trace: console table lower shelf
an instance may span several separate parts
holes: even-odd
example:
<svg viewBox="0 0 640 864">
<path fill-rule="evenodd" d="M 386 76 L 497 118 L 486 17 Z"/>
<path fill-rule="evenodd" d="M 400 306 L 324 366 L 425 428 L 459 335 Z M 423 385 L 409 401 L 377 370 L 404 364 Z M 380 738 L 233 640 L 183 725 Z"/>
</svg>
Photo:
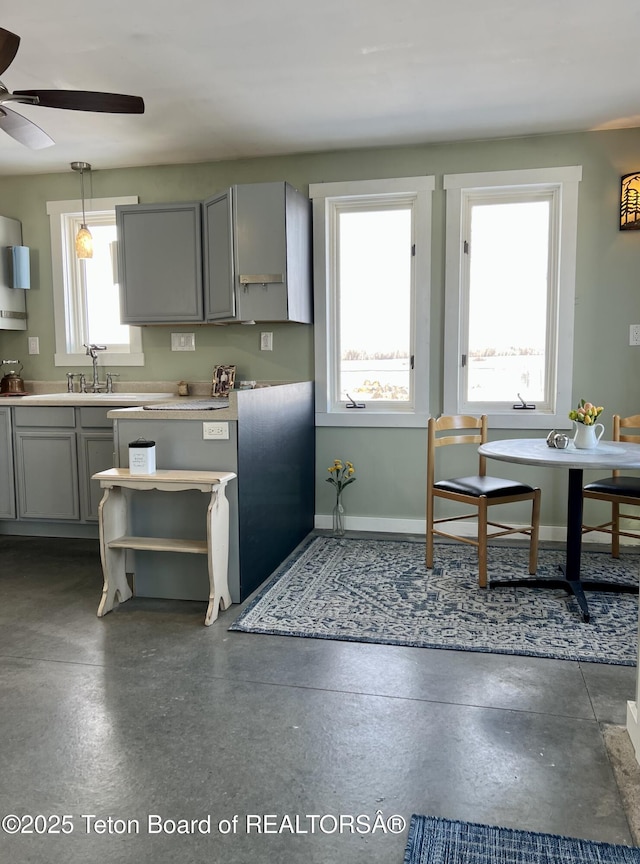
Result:
<svg viewBox="0 0 640 864">
<path fill-rule="evenodd" d="M 113 609 L 116 598 L 122 603 L 134 596 L 126 578 L 125 557 L 127 549 L 208 555 L 209 597 L 204 623 L 206 627 L 216 620 L 220 608 L 227 609 L 232 603 L 228 584 L 229 506 L 225 493 L 226 484 L 237 476 L 233 472 L 180 470 L 159 470 L 152 474 L 130 474 L 130 470 L 113 468 L 93 475 L 105 492 L 99 506 L 99 525 L 100 547 L 104 584 L 97 615 L 101 617 Z M 133 536 L 128 533 L 129 518 L 127 490 L 156 490 L 169 492 L 197 490 L 211 495 L 206 516 L 206 541 L 152 537 Z"/>
</svg>

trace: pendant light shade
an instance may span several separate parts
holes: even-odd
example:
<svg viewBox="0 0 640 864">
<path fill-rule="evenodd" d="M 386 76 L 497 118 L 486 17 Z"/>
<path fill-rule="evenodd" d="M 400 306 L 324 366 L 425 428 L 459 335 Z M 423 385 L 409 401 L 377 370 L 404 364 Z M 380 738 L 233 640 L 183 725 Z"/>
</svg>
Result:
<svg viewBox="0 0 640 864">
<path fill-rule="evenodd" d="M 76 256 L 81 259 L 93 258 L 93 239 L 91 234 L 85 224 L 83 224 L 76 235 L 75 242 Z"/>
<path fill-rule="evenodd" d="M 71 162 L 71 169 L 80 173 L 81 181 L 82 215 L 82 223 L 75 240 L 76 257 L 80 259 L 88 259 L 93 257 L 93 238 L 86 224 L 85 209 L 84 180 L 84 171 L 91 171 L 91 164 L 84 162 Z"/>
</svg>

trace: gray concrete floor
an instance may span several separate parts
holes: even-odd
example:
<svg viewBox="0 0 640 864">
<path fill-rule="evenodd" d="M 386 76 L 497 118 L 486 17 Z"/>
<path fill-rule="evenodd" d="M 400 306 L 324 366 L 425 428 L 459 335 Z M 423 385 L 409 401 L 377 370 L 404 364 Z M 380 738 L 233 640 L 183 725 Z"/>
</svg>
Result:
<svg viewBox="0 0 640 864">
<path fill-rule="evenodd" d="M 603 739 L 602 724 L 625 722 L 626 701 L 634 698 L 634 668 L 521 657 L 231 633 L 227 629 L 241 608 L 234 605 L 210 629 L 203 626 L 205 604 L 134 599 L 101 620 L 95 616 L 103 583 L 97 545 L 94 541 L 41 539 L 0 536 L 0 695 L 0 815 L 47 817 L 19 823 L 32 833 L 9 834 L 11 819 L 0 834 L 0 861 L 55 864 L 201 862 L 292 864 L 401 864 L 407 833 L 382 830 L 374 818 L 419 813 L 626 844 L 633 843 Z M 375 831 L 333 830 L 340 817 L 367 817 Z M 192 826 L 177 820 L 203 820 Z"/>
</svg>

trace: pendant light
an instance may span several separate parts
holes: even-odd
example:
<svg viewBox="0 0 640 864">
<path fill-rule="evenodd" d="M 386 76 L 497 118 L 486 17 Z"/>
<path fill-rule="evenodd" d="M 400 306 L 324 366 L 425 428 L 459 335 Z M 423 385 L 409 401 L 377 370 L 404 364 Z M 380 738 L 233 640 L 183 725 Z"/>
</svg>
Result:
<svg viewBox="0 0 640 864">
<path fill-rule="evenodd" d="M 71 169 L 80 173 L 81 179 L 82 215 L 82 223 L 75 239 L 76 256 L 80 259 L 87 259 L 93 257 L 93 238 L 86 224 L 85 209 L 84 178 L 84 171 L 91 171 L 91 164 L 84 162 L 75 161 L 71 163 Z"/>
</svg>

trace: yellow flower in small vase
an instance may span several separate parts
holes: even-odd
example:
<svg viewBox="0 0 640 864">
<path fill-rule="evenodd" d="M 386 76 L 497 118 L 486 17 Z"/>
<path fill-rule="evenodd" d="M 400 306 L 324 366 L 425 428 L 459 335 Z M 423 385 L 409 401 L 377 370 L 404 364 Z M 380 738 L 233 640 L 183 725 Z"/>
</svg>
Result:
<svg viewBox="0 0 640 864">
<path fill-rule="evenodd" d="M 328 468 L 330 475 L 325 481 L 330 483 L 335 487 L 336 493 L 336 499 L 333 511 L 333 532 L 341 537 L 345 533 L 344 508 L 342 502 L 342 494 L 345 488 L 356 480 L 355 473 L 355 469 L 352 462 L 335 459 L 333 465 Z"/>
</svg>

